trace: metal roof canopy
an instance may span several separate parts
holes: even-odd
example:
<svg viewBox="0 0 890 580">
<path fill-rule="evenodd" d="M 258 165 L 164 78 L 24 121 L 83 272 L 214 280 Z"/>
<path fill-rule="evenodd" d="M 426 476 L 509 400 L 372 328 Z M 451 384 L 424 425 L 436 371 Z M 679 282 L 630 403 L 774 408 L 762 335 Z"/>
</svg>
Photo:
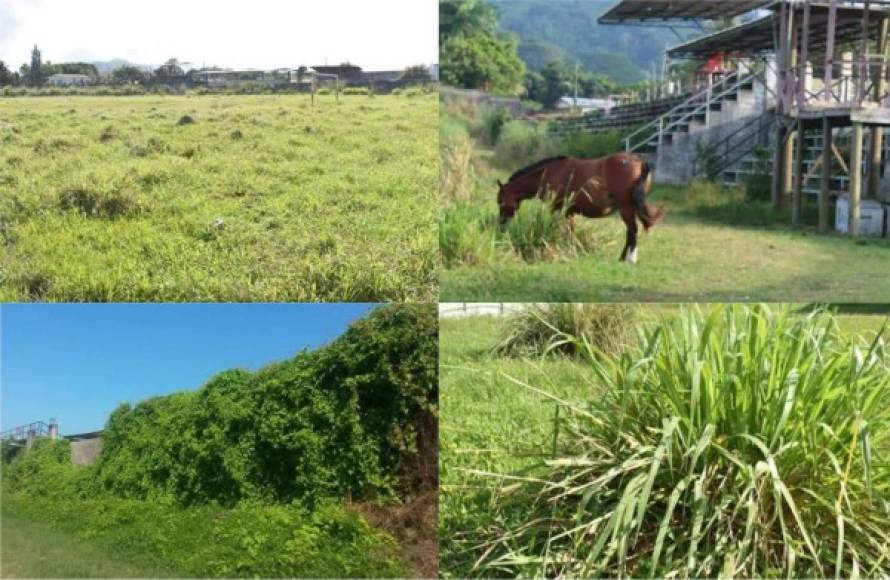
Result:
<svg viewBox="0 0 890 580">
<path fill-rule="evenodd" d="M 778 34 L 776 15 L 771 14 L 760 19 L 739 25 L 668 49 L 668 56 L 675 58 L 698 58 L 705 57 L 719 51 L 751 56 L 776 50 L 775 42 Z M 862 16 L 863 10 L 861 6 L 838 5 L 835 38 L 835 43 L 858 42 L 861 36 Z M 827 38 L 827 27 L 830 5 L 824 2 L 810 4 L 809 50 L 813 54 L 824 50 Z M 890 16 L 887 10 L 872 6 L 870 10 L 871 17 L 869 21 L 870 28 L 876 30 L 880 27 L 880 18 Z M 797 18 L 795 23 L 798 29 L 798 38 L 802 39 L 802 22 Z M 772 8 L 776 11 L 779 7 L 778 2 Z"/>
<path fill-rule="evenodd" d="M 770 4 L 774 0 L 622 0 L 597 20 L 602 24 L 630 24 L 651 21 L 690 20 L 715 20 L 734 17 Z"/>
</svg>

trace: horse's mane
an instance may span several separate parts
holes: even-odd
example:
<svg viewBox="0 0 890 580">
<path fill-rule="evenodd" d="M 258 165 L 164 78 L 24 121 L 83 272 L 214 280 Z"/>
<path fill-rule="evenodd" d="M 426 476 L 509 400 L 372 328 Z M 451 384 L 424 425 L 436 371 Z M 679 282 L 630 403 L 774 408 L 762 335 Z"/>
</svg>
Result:
<svg viewBox="0 0 890 580">
<path fill-rule="evenodd" d="M 563 155 L 546 158 L 524 167 L 516 171 L 508 178 L 507 183 L 509 183 L 545 165 L 558 161 L 568 159 L 568 156 Z"/>
</svg>

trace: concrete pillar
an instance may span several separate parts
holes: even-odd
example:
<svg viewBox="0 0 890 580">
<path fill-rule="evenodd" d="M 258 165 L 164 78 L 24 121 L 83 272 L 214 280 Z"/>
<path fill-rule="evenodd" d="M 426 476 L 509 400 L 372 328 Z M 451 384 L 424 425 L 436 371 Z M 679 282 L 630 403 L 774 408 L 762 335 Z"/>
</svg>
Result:
<svg viewBox="0 0 890 580">
<path fill-rule="evenodd" d="M 819 231 L 824 233 L 828 231 L 829 227 L 830 193 L 832 153 L 832 127 L 831 120 L 827 115 L 822 119 L 823 147 L 821 159 L 821 174 L 819 198 Z"/>
<path fill-rule="evenodd" d="M 867 167 L 868 174 L 867 189 L 867 197 L 873 199 L 877 199 L 879 191 L 881 166 L 883 146 L 883 127 L 878 125 L 872 125 L 870 132 L 869 157 Z"/>
<path fill-rule="evenodd" d="M 863 126 L 861 122 L 853 122 L 853 134 L 851 140 L 850 181 L 849 216 L 848 231 L 851 237 L 858 237 L 859 233 L 860 219 L 860 205 L 862 185 L 862 156 L 863 134 Z"/>
<path fill-rule="evenodd" d="M 846 51 L 841 54 L 843 62 L 841 68 L 840 102 L 847 102 L 852 100 L 854 95 L 853 90 L 852 67 L 853 51 Z"/>
</svg>

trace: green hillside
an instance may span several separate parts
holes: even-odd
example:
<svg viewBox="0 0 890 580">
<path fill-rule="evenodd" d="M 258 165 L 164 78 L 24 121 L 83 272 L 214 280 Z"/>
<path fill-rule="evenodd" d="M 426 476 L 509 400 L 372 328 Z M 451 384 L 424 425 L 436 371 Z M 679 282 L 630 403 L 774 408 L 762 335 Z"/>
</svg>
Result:
<svg viewBox="0 0 890 580">
<path fill-rule="evenodd" d="M 679 39 L 670 29 L 628 26 L 599 25 L 596 20 L 615 3 L 611 0 L 490 0 L 500 13 L 500 25 L 503 30 L 517 35 L 520 41 L 519 54 L 531 70 L 539 70 L 553 60 L 578 61 L 584 69 L 603 74 L 621 83 L 632 83 L 642 80 L 653 65 L 660 66 L 664 48 L 677 43 Z"/>
</svg>

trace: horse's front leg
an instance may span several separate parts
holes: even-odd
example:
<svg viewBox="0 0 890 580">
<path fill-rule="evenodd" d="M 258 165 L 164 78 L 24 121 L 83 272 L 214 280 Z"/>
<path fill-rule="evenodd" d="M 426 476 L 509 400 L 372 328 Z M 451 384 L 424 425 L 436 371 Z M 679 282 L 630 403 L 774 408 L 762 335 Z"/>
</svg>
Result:
<svg viewBox="0 0 890 580">
<path fill-rule="evenodd" d="M 625 223 L 627 232 L 626 237 L 626 242 L 619 261 L 625 261 L 632 264 L 636 263 L 638 258 L 637 249 L 637 242 L 638 226 L 636 222 L 635 209 L 631 206 L 623 206 L 620 211 L 622 219 Z"/>
</svg>

